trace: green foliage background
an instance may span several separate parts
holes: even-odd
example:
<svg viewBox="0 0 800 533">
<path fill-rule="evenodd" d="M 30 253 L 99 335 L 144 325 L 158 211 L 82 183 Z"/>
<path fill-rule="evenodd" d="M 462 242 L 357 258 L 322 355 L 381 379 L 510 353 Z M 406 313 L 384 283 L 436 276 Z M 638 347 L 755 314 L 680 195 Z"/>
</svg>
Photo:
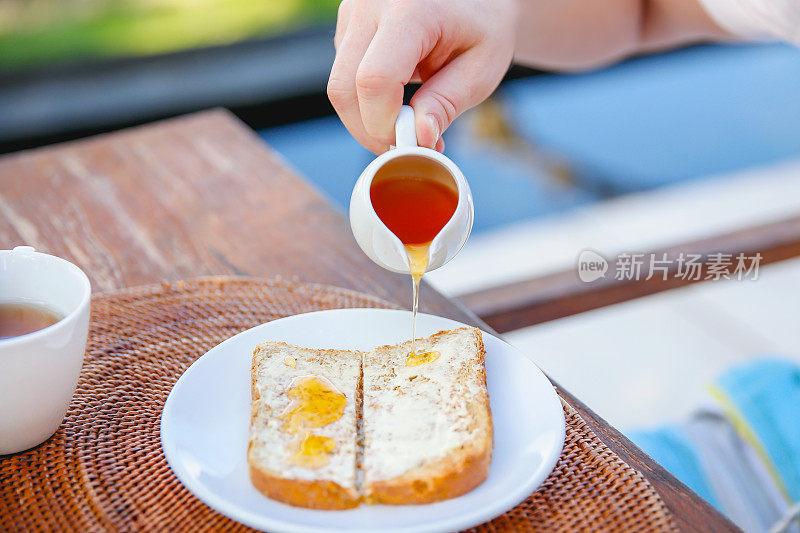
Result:
<svg viewBox="0 0 800 533">
<path fill-rule="evenodd" d="M 84 57 L 133 56 L 154 54 L 233 42 L 251 37 L 275 35 L 297 28 L 334 19 L 339 0 L 0 0 L 0 68 L 5 70 Z"/>
</svg>

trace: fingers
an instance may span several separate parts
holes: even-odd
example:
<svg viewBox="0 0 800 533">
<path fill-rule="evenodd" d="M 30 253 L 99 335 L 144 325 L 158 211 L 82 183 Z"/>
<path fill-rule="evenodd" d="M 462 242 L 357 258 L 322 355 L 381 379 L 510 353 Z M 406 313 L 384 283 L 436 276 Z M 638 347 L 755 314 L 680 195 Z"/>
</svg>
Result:
<svg viewBox="0 0 800 533">
<path fill-rule="evenodd" d="M 327 91 L 328 96 L 335 110 L 348 130 L 359 143 L 376 154 L 380 154 L 388 149 L 388 143 L 382 143 L 376 140 L 367 133 L 363 125 L 360 113 L 355 79 L 358 68 L 375 31 L 366 20 L 350 20 L 340 42 L 328 82 Z"/>
<path fill-rule="evenodd" d="M 338 8 L 337 21 L 334 39 L 334 45 L 336 50 L 338 50 L 348 25 L 352 11 L 352 5 L 351 0 L 342 0 Z"/>
<path fill-rule="evenodd" d="M 473 49 L 462 54 L 457 57 L 424 82 L 411 101 L 411 105 L 414 109 L 418 142 L 420 146 L 435 147 L 443 133 L 456 117 L 468 109 L 476 105 L 489 96 L 499 83 L 508 65 L 501 61 L 492 60 L 492 57 L 477 49 Z"/>
<path fill-rule="evenodd" d="M 404 86 L 412 79 L 418 63 L 429 53 L 434 43 L 425 38 L 423 26 L 418 23 L 404 23 L 396 18 L 386 19 L 380 24 L 365 53 L 356 73 L 356 85 L 359 107 L 364 128 L 369 135 L 383 144 L 395 144 L 394 125 L 403 100 Z"/>
</svg>

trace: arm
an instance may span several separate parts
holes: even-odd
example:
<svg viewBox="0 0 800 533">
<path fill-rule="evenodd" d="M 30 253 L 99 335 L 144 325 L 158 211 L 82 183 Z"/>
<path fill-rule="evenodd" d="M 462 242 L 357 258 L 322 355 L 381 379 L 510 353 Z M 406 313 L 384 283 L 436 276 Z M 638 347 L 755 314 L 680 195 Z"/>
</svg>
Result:
<svg viewBox="0 0 800 533">
<path fill-rule="evenodd" d="M 723 39 L 730 36 L 712 21 L 697 0 L 561 0 L 557 1 L 525 0 L 521 10 L 517 32 L 515 60 L 519 63 L 542 68 L 565 70 L 579 70 L 601 66 L 633 54 L 667 48 L 691 42 Z"/>
</svg>

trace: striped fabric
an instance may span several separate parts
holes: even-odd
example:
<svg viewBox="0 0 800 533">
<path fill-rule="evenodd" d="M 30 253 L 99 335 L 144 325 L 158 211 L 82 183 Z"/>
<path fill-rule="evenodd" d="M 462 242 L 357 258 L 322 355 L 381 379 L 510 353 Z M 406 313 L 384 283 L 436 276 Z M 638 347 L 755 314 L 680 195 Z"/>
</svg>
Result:
<svg viewBox="0 0 800 533">
<path fill-rule="evenodd" d="M 652 430 L 629 432 L 629 437 L 644 450 L 700 495 L 721 511 L 746 532 L 786 531 L 800 533 L 800 520 L 791 518 L 798 510 L 796 502 L 800 502 L 800 367 L 793 362 L 771 358 L 755 360 L 729 370 L 710 387 L 708 399 L 689 420 L 681 424 Z"/>
</svg>

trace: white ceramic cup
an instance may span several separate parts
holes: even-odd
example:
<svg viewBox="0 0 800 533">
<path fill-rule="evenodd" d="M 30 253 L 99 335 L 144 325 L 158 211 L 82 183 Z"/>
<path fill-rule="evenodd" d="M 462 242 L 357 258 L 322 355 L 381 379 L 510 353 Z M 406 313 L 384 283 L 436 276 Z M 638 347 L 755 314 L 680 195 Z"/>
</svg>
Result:
<svg viewBox="0 0 800 533">
<path fill-rule="evenodd" d="M 471 231 L 474 215 L 473 201 L 468 183 L 458 167 L 449 158 L 434 150 L 418 146 L 413 109 L 408 106 L 402 106 L 395 128 L 397 146 L 382 154 L 369 164 L 357 181 L 351 197 L 350 208 L 350 223 L 355 238 L 362 250 L 377 264 L 391 271 L 409 274 L 410 270 L 406 249 L 400 239 L 385 226 L 374 210 L 370 197 L 371 184 L 377 173 L 391 166 L 411 162 L 447 179 L 452 179 L 458 193 L 458 201 L 455 212 L 447 223 L 431 242 L 427 272 L 438 268 L 453 258 L 463 246 Z"/>
<path fill-rule="evenodd" d="M 59 313 L 63 318 L 49 327 L 27 334 L 0 340 L 0 455 L 14 453 L 36 446 L 50 437 L 57 429 L 63 419 L 75 389 L 83 360 L 88 330 L 91 292 L 89 280 L 83 271 L 72 263 L 54 256 L 36 252 L 31 247 L 22 246 L 9 250 L 0 250 L 0 303 L 9 302 L 39 304 Z"/>
</svg>

